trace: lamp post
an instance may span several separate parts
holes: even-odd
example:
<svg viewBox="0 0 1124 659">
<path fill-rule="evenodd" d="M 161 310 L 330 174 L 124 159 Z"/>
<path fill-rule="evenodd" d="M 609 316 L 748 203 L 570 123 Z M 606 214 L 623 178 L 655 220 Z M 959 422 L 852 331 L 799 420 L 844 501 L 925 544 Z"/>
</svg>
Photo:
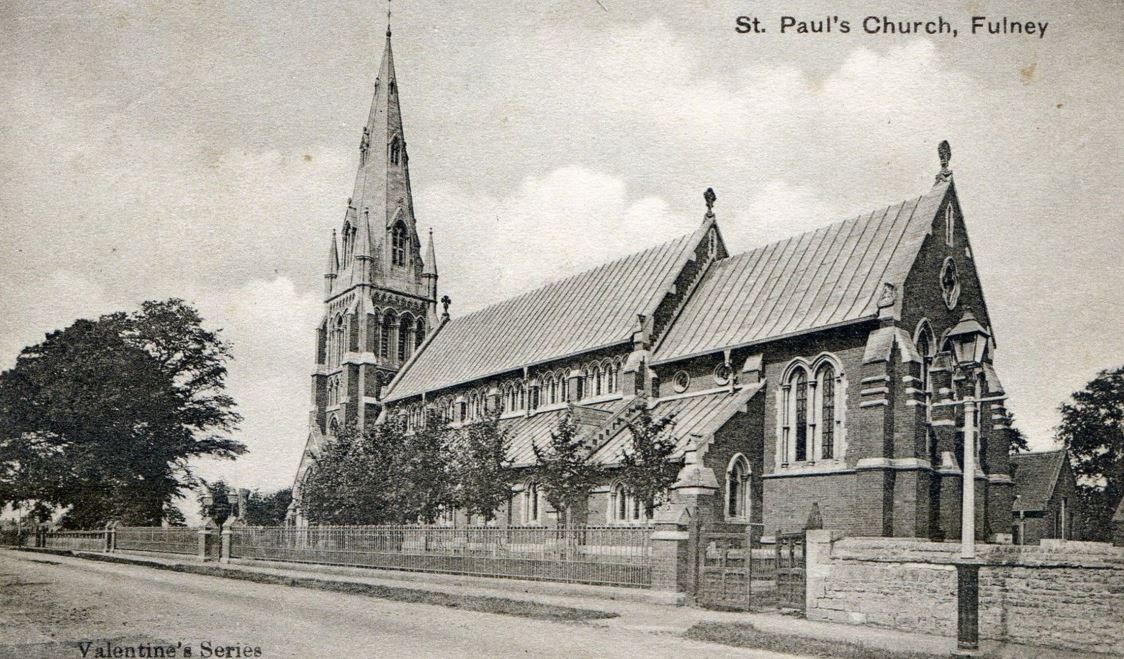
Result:
<svg viewBox="0 0 1124 659">
<path fill-rule="evenodd" d="M 962 405 L 964 409 L 963 437 L 961 552 L 957 563 L 958 621 L 958 650 L 971 652 L 978 649 L 978 582 L 979 564 L 976 559 L 975 544 L 975 480 L 977 443 L 975 421 L 977 404 L 1003 399 L 1001 397 L 981 399 L 976 375 L 982 363 L 990 335 L 987 329 L 977 321 L 970 311 L 966 311 L 958 323 L 947 336 L 955 362 L 955 368 L 967 375 L 972 388 L 965 398 L 936 405 Z"/>
</svg>

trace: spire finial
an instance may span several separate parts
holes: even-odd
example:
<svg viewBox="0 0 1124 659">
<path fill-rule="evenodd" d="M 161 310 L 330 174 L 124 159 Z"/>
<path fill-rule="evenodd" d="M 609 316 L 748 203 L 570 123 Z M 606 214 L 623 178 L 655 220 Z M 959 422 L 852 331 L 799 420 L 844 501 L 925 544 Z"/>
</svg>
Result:
<svg viewBox="0 0 1124 659">
<path fill-rule="evenodd" d="M 938 155 L 941 165 L 941 169 L 936 178 L 935 184 L 951 180 L 952 172 L 948 167 L 951 157 L 951 148 L 948 140 L 942 140 L 938 146 Z"/>
<path fill-rule="evenodd" d="M 717 198 L 716 194 L 712 188 L 708 187 L 704 193 L 704 199 L 707 207 L 706 218 L 714 218 L 713 207 Z"/>
<path fill-rule="evenodd" d="M 387 9 L 387 26 L 386 35 L 388 38 L 391 37 L 391 0 L 388 0 Z"/>
</svg>

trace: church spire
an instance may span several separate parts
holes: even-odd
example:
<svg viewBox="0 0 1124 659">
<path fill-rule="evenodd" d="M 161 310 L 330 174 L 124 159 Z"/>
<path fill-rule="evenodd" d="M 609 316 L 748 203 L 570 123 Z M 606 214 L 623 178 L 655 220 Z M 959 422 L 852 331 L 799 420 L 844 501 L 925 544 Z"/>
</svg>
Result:
<svg viewBox="0 0 1124 659">
<path fill-rule="evenodd" d="M 388 17 L 388 25 L 382 58 L 374 89 L 369 115 L 360 137 L 360 156 L 352 200 L 357 213 L 356 223 L 357 235 L 353 253 L 358 258 L 367 257 L 373 262 L 372 277 L 415 280 L 421 269 L 420 241 L 416 229 L 409 176 L 407 146 L 403 126 Z"/>
</svg>

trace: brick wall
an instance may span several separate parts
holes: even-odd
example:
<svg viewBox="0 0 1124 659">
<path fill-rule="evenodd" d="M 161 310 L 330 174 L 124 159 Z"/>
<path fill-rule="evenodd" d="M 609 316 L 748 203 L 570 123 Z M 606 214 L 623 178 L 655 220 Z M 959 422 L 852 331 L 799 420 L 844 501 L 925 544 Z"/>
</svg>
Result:
<svg viewBox="0 0 1124 659">
<path fill-rule="evenodd" d="M 1124 656 L 1124 638 L 1118 631 L 1124 628 L 1124 549 L 1100 543 L 1046 541 L 1040 546 L 980 545 L 980 637 L 1021 644 Z M 807 615 L 809 619 L 861 624 L 956 637 L 956 559 L 960 545 L 891 538 L 839 538 L 836 531 L 810 531 L 808 536 L 807 567 Z"/>
</svg>

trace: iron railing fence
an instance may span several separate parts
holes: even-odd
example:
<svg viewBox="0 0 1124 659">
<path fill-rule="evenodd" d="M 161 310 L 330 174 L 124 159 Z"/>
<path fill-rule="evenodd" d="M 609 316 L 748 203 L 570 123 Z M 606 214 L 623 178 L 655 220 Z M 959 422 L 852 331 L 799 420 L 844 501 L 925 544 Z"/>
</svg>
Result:
<svg viewBox="0 0 1124 659">
<path fill-rule="evenodd" d="M 585 526 L 566 528 L 516 527 L 491 527 L 353 526 L 345 527 L 319 526 L 315 527 L 237 527 L 233 530 L 230 552 L 231 558 L 286 561 L 481 576 L 635 587 L 651 587 L 651 526 Z"/>
<path fill-rule="evenodd" d="M 105 551 L 107 530 L 99 529 L 91 530 L 48 531 L 45 535 L 45 548 L 60 549 L 86 551 Z"/>
<path fill-rule="evenodd" d="M 139 551 L 196 555 L 199 550 L 199 529 L 188 527 L 126 527 L 122 526 L 115 529 L 115 546 L 116 550 Z"/>
</svg>

